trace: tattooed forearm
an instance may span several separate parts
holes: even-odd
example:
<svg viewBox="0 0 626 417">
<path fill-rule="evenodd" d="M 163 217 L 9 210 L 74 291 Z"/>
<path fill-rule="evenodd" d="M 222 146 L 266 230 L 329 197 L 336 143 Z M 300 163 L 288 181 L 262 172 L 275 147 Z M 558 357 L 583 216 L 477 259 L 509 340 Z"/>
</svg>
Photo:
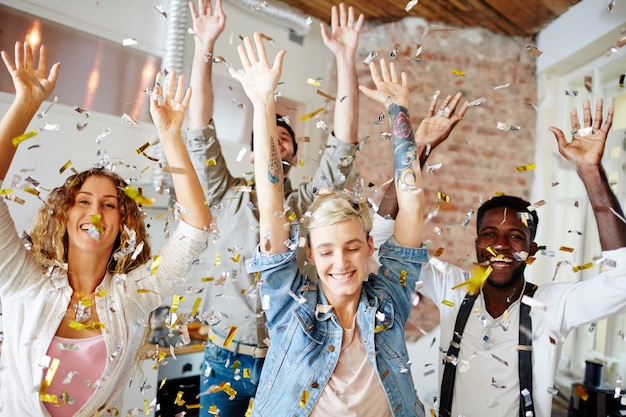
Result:
<svg viewBox="0 0 626 417">
<path fill-rule="evenodd" d="M 415 169 L 419 169 L 419 163 L 415 141 L 411 123 L 408 114 L 408 110 L 402 106 L 391 104 L 388 109 L 391 122 L 392 132 L 392 140 L 394 152 L 394 169 L 396 185 L 404 187 L 414 187 L 416 184 L 416 174 Z"/>
<path fill-rule="evenodd" d="M 270 146 L 270 151 L 268 163 L 268 179 L 270 183 L 275 185 L 280 184 L 280 180 L 282 177 L 282 163 L 279 152 L 276 148 L 275 140 L 272 138 Z"/>
</svg>

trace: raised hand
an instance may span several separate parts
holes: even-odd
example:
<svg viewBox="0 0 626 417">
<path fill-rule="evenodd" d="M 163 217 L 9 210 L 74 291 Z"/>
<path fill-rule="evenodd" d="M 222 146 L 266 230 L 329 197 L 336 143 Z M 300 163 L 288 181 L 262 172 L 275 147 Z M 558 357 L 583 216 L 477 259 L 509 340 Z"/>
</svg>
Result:
<svg viewBox="0 0 626 417">
<path fill-rule="evenodd" d="M 263 40 L 260 33 L 256 32 L 254 35 L 254 46 L 250 37 L 244 37 L 244 45 L 239 45 L 237 49 L 241 62 L 243 68 L 241 72 L 233 68 L 229 68 L 230 74 L 241 83 L 248 97 L 253 104 L 259 100 L 264 100 L 274 95 L 282 72 L 283 59 L 285 54 L 284 50 L 279 51 L 276 55 L 272 66 L 270 66 Z"/>
<path fill-rule="evenodd" d="M 450 134 L 457 124 L 463 117 L 468 108 L 467 100 L 461 107 L 457 113 L 455 113 L 457 106 L 462 98 L 462 93 L 458 92 L 454 97 L 448 95 L 435 115 L 437 100 L 436 96 L 432 101 L 427 116 L 421 122 L 416 132 L 416 141 L 418 145 L 427 146 L 432 150 L 444 141 Z"/>
<path fill-rule="evenodd" d="M 386 109 L 393 103 L 408 108 L 409 91 L 406 72 L 402 72 L 399 80 L 396 68 L 395 63 L 391 62 L 388 67 L 385 59 L 381 59 L 380 62 L 381 71 L 378 70 L 374 61 L 370 62 L 370 70 L 372 78 L 377 89 L 375 90 L 363 86 L 359 86 L 360 91 L 370 98 L 375 100 L 384 105 Z"/>
<path fill-rule="evenodd" d="M 364 20 L 364 15 L 361 13 L 355 22 L 353 7 L 349 7 L 347 12 L 344 4 L 340 3 L 339 8 L 332 6 L 331 13 L 331 34 L 329 34 L 325 24 L 321 22 L 321 33 L 324 44 L 334 53 L 337 58 L 354 59 L 359 37 L 359 33 L 362 27 Z"/>
<path fill-rule="evenodd" d="M 16 94 L 16 100 L 23 102 L 27 102 L 38 108 L 41 103 L 45 100 L 55 87 L 59 72 L 60 64 L 56 63 L 52 66 L 48 74 L 47 63 L 47 51 L 45 46 L 41 44 L 39 55 L 39 60 L 36 65 L 31 46 L 27 43 L 16 42 L 15 47 L 15 62 L 12 61 L 7 52 L 2 51 L 1 55 L 5 65 L 12 78 Z"/>
<path fill-rule="evenodd" d="M 159 72 L 156 77 L 155 84 L 150 102 L 150 112 L 154 123 L 160 134 L 167 133 L 179 133 L 183 123 L 191 95 L 191 88 L 185 89 L 184 74 L 177 78 L 176 71 L 172 71 L 166 78 L 166 90 L 164 94 L 160 81 L 162 74 Z"/>
<path fill-rule="evenodd" d="M 557 141 L 559 151 L 562 156 L 578 165 L 596 165 L 600 164 L 604 150 L 605 142 L 612 124 L 614 109 L 612 103 L 609 107 L 606 120 L 602 125 L 603 117 L 603 101 L 600 97 L 596 102 L 596 109 L 594 119 L 591 115 L 590 102 L 586 99 L 583 104 L 583 110 L 584 128 L 581 129 L 576 108 L 571 111 L 572 138 L 571 142 L 568 142 L 563 131 L 556 127 L 550 127 L 550 131 L 554 134 Z"/>
<path fill-rule="evenodd" d="M 194 32 L 198 35 L 199 39 L 194 37 L 197 44 L 200 40 L 203 45 L 195 45 L 198 47 L 203 47 L 208 52 L 212 53 L 215 42 L 224 29 L 226 21 L 226 16 L 222 9 L 222 0 L 216 0 L 215 7 L 213 10 L 210 0 L 198 0 L 198 6 L 196 7 L 192 0 L 188 3 L 192 18 Z"/>
</svg>

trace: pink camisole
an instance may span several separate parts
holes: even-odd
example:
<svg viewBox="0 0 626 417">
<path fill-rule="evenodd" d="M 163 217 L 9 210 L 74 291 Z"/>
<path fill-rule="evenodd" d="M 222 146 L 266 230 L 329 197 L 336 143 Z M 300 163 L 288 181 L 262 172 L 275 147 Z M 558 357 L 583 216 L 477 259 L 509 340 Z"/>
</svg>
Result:
<svg viewBox="0 0 626 417">
<path fill-rule="evenodd" d="M 105 342 L 102 335 L 83 339 L 72 339 L 55 336 L 49 348 L 47 353 L 50 358 L 59 360 L 59 364 L 54 378 L 46 393 L 57 396 L 57 403 L 47 402 L 43 403 L 52 417 L 69 417 L 75 415 L 89 399 L 93 394 L 98 384 L 107 361 L 107 352 Z"/>
</svg>

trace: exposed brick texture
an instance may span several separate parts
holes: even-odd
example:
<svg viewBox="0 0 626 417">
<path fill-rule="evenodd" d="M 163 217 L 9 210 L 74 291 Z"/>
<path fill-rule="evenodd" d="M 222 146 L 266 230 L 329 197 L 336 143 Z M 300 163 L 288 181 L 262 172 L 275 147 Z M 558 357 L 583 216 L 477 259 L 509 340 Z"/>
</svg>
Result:
<svg viewBox="0 0 626 417">
<path fill-rule="evenodd" d="M 536 100 L 535 57 L 525 49 L 533 40 L 498 35 L 483 29 L 457 29 L 452 27 L 436 25 L 430 27 L 421 19 L 408 18 L 392 23 L 366 25 L 362 32 L 357 58 L 359 83 L 373 88 L 369 70 L 361 61 L 372 51 L 377 51 L 378 58 L 394 59 L 400 70 L 407 72 L 411 92 L 409 108 L 414 130 L 426 113 L 433 94 L 440 89 L 440 103 L 446 95 L 461 91 L 469 102 L 484 96 L 488 102 L 470 109 L 447 141 L 434 151 L 429 158 L 429 164 L 444 163 L 441 169 L 424 175 L 427 212 L 440 204 L 439 212 L 425 227 L 423 235 L 432 255 L 439 247 L 446 249 L 440 258 L 470 270 L 475 259 L 475 217 L 464 228 L 461 224 L 470 209 L 476 211 L 481 202 L 500 192 L 528 199 L 533 171 L 517 172 L 516 167 L 533 163 L 536 115 L 534 107 Z M 381 138 L 380 133 L 390 131 L 387 119 L 379 126 L 373 124 L 384 109 L 361 93 L 359 123 L 360 138 L 370 137 L 357 156 L 351 184 L 358 178 L 363 180 L 366 195 L 378 203 L 384 191 L 382 187 L 368 187 L 368 184 L 382 184 L 392 177 L 391 142 Z M 428 331 L 438 323 L 437 305 L 423 301 L 416 309 L 407 328 L 407 338 L 416 338 L 423 334 L 417 327 Z M 522 127 L 520 131 L 509 132 L 496 129 L 498 121 Z M 414 61 L 417 42 L 423 45 L 422 64 Z M 449 204 L 437 201 L 437 191 L 450 196 Z M 397 57 L 390 56 L 396 42 L 399 46 Z M 453 75 L 452 70 L 463 71 L 465 76 Z M 508 82 L 509 88 L 493 89 Z"/>
</svg>

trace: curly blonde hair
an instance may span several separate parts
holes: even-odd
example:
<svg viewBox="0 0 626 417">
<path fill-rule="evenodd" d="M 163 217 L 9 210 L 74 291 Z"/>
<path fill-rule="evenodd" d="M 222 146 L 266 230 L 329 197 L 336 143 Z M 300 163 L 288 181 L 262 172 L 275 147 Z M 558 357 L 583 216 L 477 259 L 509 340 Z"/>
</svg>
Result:
<svg viewBox="0 0 626 417">
<path fill-rule="evenodd" d="M 36 259 L 43 265 L 52 260 L 61 263 L 67 263 L 68 242 L 67 223 L 68 210 L 74 205 L 76 196 L 88 177 L 97 176 L 108 178 L 118 190 L 117 194 L 121 223 L 136 234 L 135 238 L 137 243 L 144 242 L 143 249 L 136 258 L 132 259 L 133 253 L 128 253 L 115 259 L 114 255 L 130 238 L 126 230 L 121 228 L 107 265 L 107 271 L 117 275 L 127 273 L 150 259 L 150 249 L 147 238 L 147 233 L 140 207 L 124 191 L 126 184 L 122 177 L 104 168 L 93 168 L 68 177 L 63 185 L 52 190 L 44 204 L 37 213 L 34 219 L 29 232 L 32 240 L 32 252 Z"/>
</svg>

